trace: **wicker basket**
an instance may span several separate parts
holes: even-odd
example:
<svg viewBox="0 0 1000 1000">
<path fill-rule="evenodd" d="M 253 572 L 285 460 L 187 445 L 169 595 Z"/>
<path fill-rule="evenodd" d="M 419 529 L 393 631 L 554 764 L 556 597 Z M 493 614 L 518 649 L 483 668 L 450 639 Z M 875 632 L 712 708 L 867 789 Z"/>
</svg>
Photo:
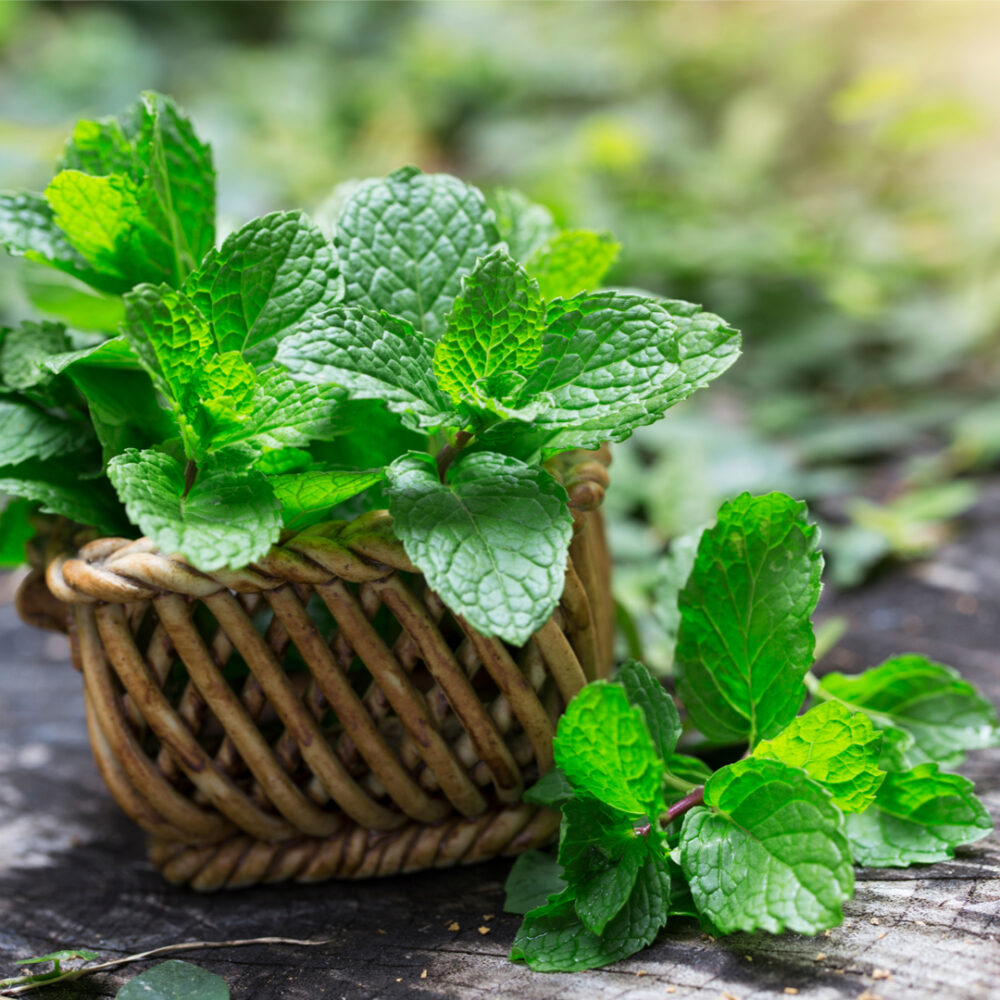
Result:
<svg viewBox="0 0 1000 1000">
<path fill-rule="evenodd" d="M 266 558 L 243 570 L 201 574 L 180 558 L 161 555 L 148 540 L 95 539 L 72 554 L 50 555 L 46 571 L 28 576 L 18 596 L 19 613 L 31 624 L 69 631 L 75 666 L 82 671 L 90 741 L 102 777 L 122 809 L 151 836 L 149 855 L 168 881 L 206 890 L 296 879 L 358 878 L 467 863 L 523 851 L 551 839 L 559 820 L 555 814 L 520 802 L 522 789 L 552 766 L 554 726 L 566 703 L 588 680 L 607 675 L 611 660 L 612 617 L 609 565 L 599 505 L 607 482 L 607 453 L 579 453 L 556 468 L 568 490 L 576 524 L 561 602 L 548 622 L 521 649 L 481 636 L 446 609 L 404 554 L 385 511 L 309 529 L 274 546 Z"/>
</svg>

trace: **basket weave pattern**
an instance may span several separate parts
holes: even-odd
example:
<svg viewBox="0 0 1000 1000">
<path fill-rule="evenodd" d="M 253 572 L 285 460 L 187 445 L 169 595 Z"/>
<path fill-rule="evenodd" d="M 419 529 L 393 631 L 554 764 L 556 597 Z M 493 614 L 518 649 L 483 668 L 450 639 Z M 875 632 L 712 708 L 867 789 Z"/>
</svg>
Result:
<svg viewBox="0 0 1000 1000">
<path fill-rule="evenodd" d="M 29 578 L 18 600 L 23 618 L 46 627 L 66 622 L 76 666 L 82 671 L 90 742 L 104 780 L 122 809 L 151 836 L 151 858 L 168 880 L 205 890 L 295 879 L 357 878 L 471 862 L 530 849 L 550 839 L 559 822 L 556 814 L 520 802 L 522 790 L 552 766 L 555 724 L 566 703 L 588 681 L 607 674 L 612 656 L 608 559 L 599 505 L 607 480 L 607 453 L 588 453 L 562 465 L 576 525 L 561 602 L 549 620 L 521 649 L 481 635 L 446 608 L 405 555 L 385 511 L 311 528 L 274 546 L 264 559 L 243 570 L 203 573 L 155 548 L 149 540 L 99 539 L 49 561 L 44 580 Z"/>
</svg>

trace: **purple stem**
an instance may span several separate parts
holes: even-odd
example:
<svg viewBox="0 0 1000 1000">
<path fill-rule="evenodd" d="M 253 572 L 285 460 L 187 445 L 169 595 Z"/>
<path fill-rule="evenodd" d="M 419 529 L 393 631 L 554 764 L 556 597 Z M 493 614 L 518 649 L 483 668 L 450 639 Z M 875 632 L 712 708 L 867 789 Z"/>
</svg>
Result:
<svg viewBox="0 0 1000 1000">
<path fill-rule="evenodd" d="M 704 800 L 704 786 L 699 786 L 668 808 L 663 825 L 667 825 L 675 819 L 682 815 L 695 806 L 703 804 Z"/>
</svg>

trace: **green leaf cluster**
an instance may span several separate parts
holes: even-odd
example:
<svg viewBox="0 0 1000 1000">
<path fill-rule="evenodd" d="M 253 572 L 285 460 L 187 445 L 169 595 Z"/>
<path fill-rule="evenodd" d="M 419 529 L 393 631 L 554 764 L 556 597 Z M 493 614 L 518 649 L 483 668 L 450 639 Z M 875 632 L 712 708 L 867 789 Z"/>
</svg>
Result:
<svg viewBox="0 0 1000 1000">
<path fill-rule="evenodd" d="M 558 229 L 547 210 L 514 191 L 498 191 L 492 207 L 480 191 L 454 177 L 410 168 L 353 185 L 339 212 L 332 242 L 301 212 L 279 212 L 248 222 L 215 246 L 215 176 L 209 149 L 170 98 L 147 92 L 118 117 L 78 123 L 45 193 L 0 194 L 0 242 L 11 252 L 51 266 L 88 294 L 41 294 L 66 323 L 30 323 L 0 333 L 0 489 L 29 502 L 5 514 L 6 560 L 25 542 L 27 517 L 39 510 L 119 533 L 141 532 L 204 572 L 245 565 L 264 556 L 283 530 L 305 530 L 340 509 L 347 517 L 384 502 L 406 552 L 455 615 L 485 634 L 520 645 L 548 620 L 560 597 L 573 524 L 565 490 L 544 463 L 561 452 L 619 441 L 722 373 L 740 353 L 738 332 L 694 306 L 600 287 L 620 248 L 607 233 Z"/>
<path fill-rule="evenodd" d="M 841 923 L 843 903 L 853 895 L 855 865 L 898 867 L 950 858 L 957 847 L 982 839 L 993 827 L 968 778 L 942 770 L 960 762 L 965 752 L 997 743 L 997 713 L 955 670 L 910 653 L 852 678 L 832 673 L 820 680 L 810 674 L 814 641 L 810 619 L 819 594 L 822 559 L 804 505 L 781 494 L 743 495 L 721 506 L 716 524 L 702 533 L 688 579 L 678 593 L 678 692 L 685 708 L 687 740 L 744 756 L 714 771 L 701 760 L 677 753 L 682 717 L 666 689 L 635 660 L 622 665 L 613 682 L 593 681 L 572 700 L 559 724 L 555 747 L 557 768 L 524 795 L 527 801 L 561 809 L 562 821 L 557 858 L 536 852 L 516 862 L 507 885 L 509 910 L 527 914 L 510 956 L 540 971 L 570 971 L 614 962 L 644 947 L 671 917 L 695 916 L 717 933 L 765 931 L 815 934 Z"/>
</svg>

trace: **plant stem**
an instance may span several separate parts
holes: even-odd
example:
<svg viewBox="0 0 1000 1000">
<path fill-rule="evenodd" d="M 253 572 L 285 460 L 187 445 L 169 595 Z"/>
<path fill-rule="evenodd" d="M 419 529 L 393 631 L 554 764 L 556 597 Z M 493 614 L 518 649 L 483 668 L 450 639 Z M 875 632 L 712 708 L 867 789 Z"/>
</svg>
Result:
<svg viewBox="0 0 1000 1000">
<path fill-rule="evenodd" d="M 695 806 L 702 805 L 704 801 L 704 786 L 698 786 L 684 797 L 669 807 L 665 816 L 662 822 L 664 826 L 681 816 Z"/>
<path fill-rule="evenodd" d="M 437 454 L 437 467 L 440 480 L 444 482 L 446 473 L 456 455 L 466 446 L 473 436 L 472 432 L 462 430 L 457 433 L 453 442 L 447 445 Z"/>
<path fill-rule="evenodd" d="M 664 783 L 675 789 L 686 793 L 698 787 L 695 783 L 687 781 L 674 775 L 667 771 L 663 777 Z"/>
</svg>

